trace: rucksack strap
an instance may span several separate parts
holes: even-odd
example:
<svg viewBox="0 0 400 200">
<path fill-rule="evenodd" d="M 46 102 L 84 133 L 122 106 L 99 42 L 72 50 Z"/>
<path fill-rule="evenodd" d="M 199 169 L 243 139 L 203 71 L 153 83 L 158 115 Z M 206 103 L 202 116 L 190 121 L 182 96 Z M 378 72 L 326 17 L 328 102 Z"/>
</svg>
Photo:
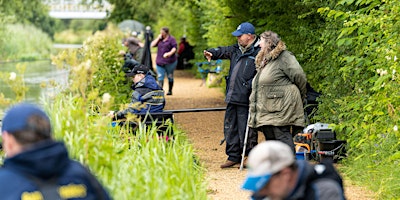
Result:
<svg viewBox="0 0 400 200">
<path fill-rule="evenodd" d="M 39 190 L 42 194 L 44 200 L 61 200 L 61 198 L 58 191 L 59 190 L 59 186 L 57 183 L 57 177 L 53 177 L 49 179 L 45 180 L 40 179 L 31 175 L 25 174 L 23 175 L 32 182 L 35 183 Z"/>
</svg>

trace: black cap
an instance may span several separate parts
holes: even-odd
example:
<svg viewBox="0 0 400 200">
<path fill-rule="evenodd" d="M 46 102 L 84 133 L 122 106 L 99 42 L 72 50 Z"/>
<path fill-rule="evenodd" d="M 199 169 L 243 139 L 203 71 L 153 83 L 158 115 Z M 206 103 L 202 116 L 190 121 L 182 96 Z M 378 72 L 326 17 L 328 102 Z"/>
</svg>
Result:
<svg viewBox="0 0 400 200">
<path fill-rule="evenodd" d="M 126 74 L 126 76 L 131 77 L 135 76 L 137 74 L 147 74 L 149 70 L 147 66 L 140 64 L 141 65 L 136 65 L 132 70 L 131 72 Z"/>
</svg>

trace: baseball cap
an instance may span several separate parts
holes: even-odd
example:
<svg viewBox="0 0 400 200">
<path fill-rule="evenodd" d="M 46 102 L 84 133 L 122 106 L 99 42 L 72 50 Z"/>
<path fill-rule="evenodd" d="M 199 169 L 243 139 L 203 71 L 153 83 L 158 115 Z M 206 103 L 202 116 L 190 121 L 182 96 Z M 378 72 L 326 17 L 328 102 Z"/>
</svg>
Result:
<svg viewBox="0 0 400 200">
<path fill-rule="evenodd" d="M 236 31 L 232 32 L 232 35 L 236 37 L 241 36 L 243 34 L 255 34 L 255 30 L 254 26 L 251 23 L 247 22 L 243 22 L 245 23 L 241 23 L 237 28 Z"/>
<path fill-rule="evenodd" d="M 294 163 L 295 161 L 294 157 L 293 152 L 288 145 L 282 142 L 275 140 L 267 141 L 258 144 L 250 151 L 247 164 L 248 169 L 248 173 L 246 178 L 242 186 L 242 189 L 249 190 L 255 193 L 262 189 L 270 180 L 271 176 Z"/>
<path fill-rule="evenodd" d="M 126 76 L 131 77 L 135 76 L 137 74 L 147 74 L 149 70 L 148 67 L 147 67 L 144 65 L 139 64 L 141 65 L 136 65 L 132 70 L 131 72 L 126 74 Z"/>
<path fill-rule="evenodd" d="M 21 104 L 17 104 L 12 107 L 6 112 L 4 117 L 2 121 L 2 132 L 6 131 L 10 133 L 13 133 L 28 128 L 28 121 L 31 116 L 37 115 L 42 117 L 48 121 L 50 124 L 50 121 L 47 115 L 42 109 L 35 105 L 28 103 L 19 103 Z"/>
</svg>

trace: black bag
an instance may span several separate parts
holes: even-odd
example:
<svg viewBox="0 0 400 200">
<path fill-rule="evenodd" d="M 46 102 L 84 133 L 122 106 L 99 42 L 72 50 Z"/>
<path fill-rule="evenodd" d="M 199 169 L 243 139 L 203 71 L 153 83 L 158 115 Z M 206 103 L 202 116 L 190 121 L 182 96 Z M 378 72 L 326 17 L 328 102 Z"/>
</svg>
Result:
<svg viewBox="0 0 400 200">
<path fill-rule="evenodd" d="M 343 183 L 343 181 L 341 177 L 335 168 L 333 164 L 333 160 L 331 159 L 322 159 L 320 163 L 314 165 L 314 169 L 312 175 L 311 175 L 307 178 L 306 189 L 306 194 L 308 198 L 305 199 L 313 199 L 315 191 L 313 190 L 312 183 L 317 180 L 322 178 L 326 179 L 327 178 L 332 180 L 338 183 L 340 186 L 343 192 L 344 192 Z M 344 195 L 342 199 L 345 199 Z"/>
</svg>

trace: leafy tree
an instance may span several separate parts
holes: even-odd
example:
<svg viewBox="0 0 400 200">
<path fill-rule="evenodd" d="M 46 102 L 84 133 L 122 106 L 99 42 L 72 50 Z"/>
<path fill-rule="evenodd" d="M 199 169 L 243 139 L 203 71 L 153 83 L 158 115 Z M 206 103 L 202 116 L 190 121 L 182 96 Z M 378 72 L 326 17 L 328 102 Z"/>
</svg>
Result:
<svg viewBox="0 0 400 200">
<path fill-rule="evenodd" d="M 158 12 L 163 9 L 167 1 L 168 0 L 147 0 L 149 1 L 133 0 L 128 1 L 126 0 L 109 0 L 108 2 L 114 5 L 114 10 L 110 14 L 109 20 L 117 23 L 127 19 L 134 19 L 144 24 L 154 24 L 158 19 Z"/>
<path fill-rule="evenodd" d="M 37 27 L 39 27 L 42 31 L 46 33 L 52 38 L 54 35 L 54 26 L 56 25 L 56 21 L 48 15 L 48 7 L 43 4 L 41 0 L 33 0 L 29 1 L 19 0 L 10 1 L 2 0 L 0 3 L 0 13 L 4 13 L 5 16 L 12 16 L 12 18 L 8 18 L 10 23 L 17 22 L 25 24 L 28 23 L 32 24 Z"/>
</svg>

